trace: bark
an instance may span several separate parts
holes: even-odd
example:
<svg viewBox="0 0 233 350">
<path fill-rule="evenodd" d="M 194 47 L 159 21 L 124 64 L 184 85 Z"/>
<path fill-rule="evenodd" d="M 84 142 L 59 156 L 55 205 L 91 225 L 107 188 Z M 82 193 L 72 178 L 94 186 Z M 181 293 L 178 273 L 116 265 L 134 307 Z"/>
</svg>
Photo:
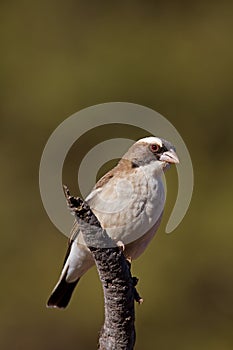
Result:
<svg viewBox="0 0 233 350">
<path fill-rule="evenodd" d="M 99 340 L 99 350 L 130 350 L 134 348 L 136 334 L 134 325 L 135 319 L 134 300 L 139 302 L 142 300 L 135 289 L 137 283 L 137 279 L 131 276 L 130 268 L 130 264 L 125 258 L 122 249 L 116 245 L 102 228 L 98 220 L 87 204 L 82 199 L 71 196 L 67 187 L 64 187 L 67 203 L 72 212 L 76 217 L 79 223 L 85 242 L 92 253 L 95 260 L 101 282 L 103 287 L 104 297 L 105 317 L 104 324 L 101 330 Z"/>
</svg>

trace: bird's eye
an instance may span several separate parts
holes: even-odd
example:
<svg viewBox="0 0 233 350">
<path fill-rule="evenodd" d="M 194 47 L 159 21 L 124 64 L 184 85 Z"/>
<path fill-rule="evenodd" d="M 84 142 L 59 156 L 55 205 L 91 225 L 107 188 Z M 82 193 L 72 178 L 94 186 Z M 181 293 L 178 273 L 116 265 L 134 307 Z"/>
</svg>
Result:
<svg viewBox="0 0 233 350">
<path fill-rule="evenodd" d="M 160 146 L 157 144 L 154 144 L 150 145 L 150 148 L 153 153 L 158 152 L 160 150 Z"/>
</svg>

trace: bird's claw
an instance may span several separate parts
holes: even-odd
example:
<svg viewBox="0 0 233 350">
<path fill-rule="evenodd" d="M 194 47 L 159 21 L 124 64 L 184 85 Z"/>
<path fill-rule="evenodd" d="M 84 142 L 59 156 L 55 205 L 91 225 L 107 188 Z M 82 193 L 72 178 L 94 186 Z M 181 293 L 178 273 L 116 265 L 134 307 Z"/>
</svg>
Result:
<svg viewBox="0 0 233 350">
<path fill-rule="evenodd" d="M 116 243 L 119 248 L 123 253 L 125 249 L 125 246 L 123 242 L 121 241 L 119 241 Z"/>
</svg>

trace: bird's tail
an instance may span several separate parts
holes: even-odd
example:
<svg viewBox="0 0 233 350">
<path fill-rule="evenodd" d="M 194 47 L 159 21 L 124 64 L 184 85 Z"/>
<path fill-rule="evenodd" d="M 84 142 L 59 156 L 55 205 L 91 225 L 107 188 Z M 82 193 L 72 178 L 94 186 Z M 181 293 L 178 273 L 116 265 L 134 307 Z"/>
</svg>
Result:
<svg viewBox="0 0 233 350">
<path fill-rule="evenodd" d="M 73 282 L 68 283 L 66 280 L 66 276 L 64 276 L 59 282 L 54 289 L 51 294 L 49 298 L 46 306 L 50 308 L 66 308 L 69 302 L 75 287 L 77 284 L 80 278 Z"/>
</svg>

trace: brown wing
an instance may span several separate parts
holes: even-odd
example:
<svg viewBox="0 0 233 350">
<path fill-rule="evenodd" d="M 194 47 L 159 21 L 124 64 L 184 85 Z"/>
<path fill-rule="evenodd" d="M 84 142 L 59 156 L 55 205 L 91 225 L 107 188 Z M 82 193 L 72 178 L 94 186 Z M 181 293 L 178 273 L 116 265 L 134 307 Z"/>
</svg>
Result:
<svg viewBox="0 0 233 350">
<path fill-rule="evenodd" d="M 108 172 L 98 181 L 93 189 L 86 199 L 88 203 L 90 203 L 95 200 L 94 199 L 95 195 L 101 191 L 101 188 L 105 185 L 112 179 L 116 176 L 120 176 L 124 177 L 125 173 L 131 170 L 131 171 L 135 171 L 135 166 L 132 162 L 125 159 L 121 159 L 121 160 L 117 165 L 117 166 L 112 169 Z M 74 241 L 77 237 L 79 234 L 79 225 L 77 221 L 78 220 L 75 220 L 72 228 L 68 242 L 68 246 L 63 265 L 63 267 L 70 253 L 71 247 Z"/>
</svg>

